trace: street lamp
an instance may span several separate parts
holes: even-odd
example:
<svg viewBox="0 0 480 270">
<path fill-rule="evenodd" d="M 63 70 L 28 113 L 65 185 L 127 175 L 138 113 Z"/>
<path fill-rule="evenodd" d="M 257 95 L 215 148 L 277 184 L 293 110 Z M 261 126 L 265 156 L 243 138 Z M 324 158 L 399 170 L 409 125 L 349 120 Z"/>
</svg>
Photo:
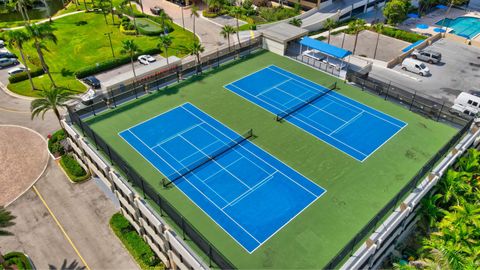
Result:
<svg viewBox="0 0 480 270">
<path fill-rule="evenodd" d="M 111 38 L 111 34 L 113 34 L 113 32 L 109 32 L 104 34 L 104 35 L 108 36 L 109 41 L 110 45 L 113 58 L 115 58 L 114 50 L 113 47 Z"/>
</svg>

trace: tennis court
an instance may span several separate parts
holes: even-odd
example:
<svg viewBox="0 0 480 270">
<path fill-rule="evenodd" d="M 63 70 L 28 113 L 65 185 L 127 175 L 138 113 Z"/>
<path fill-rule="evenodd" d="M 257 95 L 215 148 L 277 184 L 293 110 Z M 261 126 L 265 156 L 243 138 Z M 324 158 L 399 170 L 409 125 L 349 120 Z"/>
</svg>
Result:
<svg viewBox="0 0 480 270">
<path fill-rule="evenodd" d="M 182 105 L 123 131 L 118 134 L 158 170 L 171 181 L 167 185 L 175 185 L 193 202 L 244 248 L 251 253 L 326 192 L 323 188 L 317 185 L 248 140 L 252 133 L 239 135 L 189 103 Z"/>
<path fill-rule="evenodd" d="M 276 115 L 277 120 L 285 120 L 299 127 L 328 144 L 356 159 L 363 162 L 378 149 L 402 129 L 406 126 L 406 123 L 333 91 L 334 85 L 327 87 L 319 85 L 297 75 L 276 66 L 272 65 L 229 84 L 224 87 Z"/>
</svg>

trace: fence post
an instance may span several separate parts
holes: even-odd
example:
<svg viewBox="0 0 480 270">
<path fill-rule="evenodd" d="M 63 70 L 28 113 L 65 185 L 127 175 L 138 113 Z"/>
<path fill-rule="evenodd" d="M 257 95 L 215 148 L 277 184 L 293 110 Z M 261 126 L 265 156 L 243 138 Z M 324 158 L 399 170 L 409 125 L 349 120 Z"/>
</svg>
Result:
<svg viewBox="0 0 480 270">
<path fill-rule="evenodd" d="M 411 110 L 416 97 L 417 91 L 415 91 L 411 102 L 409 108 L 410 112 Z"/>
<path fill-rule="evenodd" d="M 391 85 L 391 81 L 390 81 L 387 87 L 387 91 L 385 92 L 385 96 L 384 100 L 386 101 L 390 90 Z"/>
<path fill-rule="evenodd" d="M 94 108 L 94 104 L 90 105 L 91 110 L 94 116 L 96 116 L 95 109 Z"/>
<path fill-rule="evenodd" d="M 182 232 L 183 240 L 186 240 L 185 233 L 185 223 L 184 218 L 185 217 L 181 216 L 181 224 Z"/>
<path fill-rule="evenodd" d="M 438 113 L 436 121 L 438 122 L 441 116 L 441 114 L 443 110 L 445 103 L 445 101 L 443 101 L 442 105 Z"/>
<path fill-rule="evenodd" d="M 212 248 L 210 244 L 209 247 L 209 267 L 212 267 Z"/>
<path fill-rule="evenodd" d="M 141 180 L 141 186 L 144 200 L 145 198 L 146 200 L 145 190 L 143 177 L 142 179 L 141 177 L 140 182 Z"/>
</svg>

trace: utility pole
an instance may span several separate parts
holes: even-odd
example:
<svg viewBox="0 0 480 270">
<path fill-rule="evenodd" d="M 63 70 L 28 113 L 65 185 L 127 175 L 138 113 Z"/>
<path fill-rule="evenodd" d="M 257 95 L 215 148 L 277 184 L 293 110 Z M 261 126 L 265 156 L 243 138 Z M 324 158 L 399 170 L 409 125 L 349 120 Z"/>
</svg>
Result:
<svg viewBox="0 0 480 270">
<path fill-rule="evenodd" d="M 182 20 L 182 26 L 185 31 L 184 13 L 184 8 L 185 7 L 181 6 Z"/>
<path fill-rule="evenodd" d="M 111 34 L 114 32 L 109 32 L 104 34 L 104 35 L 108 36 L 109 41 L 110 45 L 113 58 L 115 58 L 114 50 L 113 47 L 111 38 Z"/>
</svg>

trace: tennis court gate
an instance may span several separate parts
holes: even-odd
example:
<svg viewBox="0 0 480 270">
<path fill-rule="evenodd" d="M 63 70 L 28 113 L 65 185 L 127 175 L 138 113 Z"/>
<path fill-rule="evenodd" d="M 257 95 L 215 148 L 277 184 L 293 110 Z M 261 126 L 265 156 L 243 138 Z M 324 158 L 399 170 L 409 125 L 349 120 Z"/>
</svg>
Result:
<svg viewBox="0 0 480 270">
<path fill-rule="evenodd" d="M 398 85 L 392 82 L 385 82 L 368 75 L 364 75 L 350 70 L 347 74 L 347 81 L 352 82 L 364 91 L 368 91 L 384 98 L 384 100 L 389 100 L 401 105 L 409 110 L 417 113 L 436 121 L 446 122 L 457 127 L 463 127 L 472 117 L 462 114 L 457 115 L 450 112 L 450 107 L 454 104 L 444 101 L 438 101 L 431 97 L 424 96 L 415 90 L 406 88 Z"/>
<path fill-rule="evenodd" d="M 216 68 L 223 64 L 246 57 L 251 54 L 256 52 L 260 49 L 262 44 L 260 38 L 256 38 L 248 41 L 239 46 L 234 46 L 218 50 L 202 57 L 201 64 L 197 64 L 196 61 L 187 62 L 175 70 L 169 70 L 162 74 L 158 74 L 156 78 L 147 82 L 142 82 L 113 90 L 109 92 L 107 97 L 91 105 L 80 108 L 68 107 L 67 110 L 70 121 L 93 143 L 97 150 L 102 152 L 108 159 L 112 165 L 119 169 L 127 181 L 140 190 L 144 198 L 149 197 L 160 209 L 160 215 L 171 219 L 180 228 L 183 239 L 192 241 L 206 254 L 209 259 L 209 267 L 215 266 L 222 269 L 235 269 L 235 266 L 214 247 L 188 220 L 183 217 L 177 209 L 166 200 L 145 181 L 136 170 L 132 167 L 112 148 L 85 123 L 82 119 L 117 106 L 127 101 L 146 95 L 155 91 L 161 91 L 168 93 L 168 86 L 177 83 L 181 83 L 180 80 L 187 78 L 200 73 L 203 71 Z M 158 186 L 162 185 L 162 179 L 158 178 Z"/>
</svg>

